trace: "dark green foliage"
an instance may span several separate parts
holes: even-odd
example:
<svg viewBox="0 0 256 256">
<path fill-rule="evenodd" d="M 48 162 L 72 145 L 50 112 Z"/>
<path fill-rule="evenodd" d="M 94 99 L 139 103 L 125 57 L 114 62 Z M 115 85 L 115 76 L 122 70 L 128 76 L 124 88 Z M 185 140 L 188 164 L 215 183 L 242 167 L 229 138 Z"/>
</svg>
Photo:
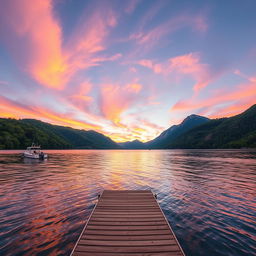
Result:
<svg viewBox="0 0 256 256">
<path fill-rule="evenodd" d="M 58 126 L 32 119 L 25 119 L 21 120 L 9 119 L 0 118 L 0 149 L 24 149 L 29 146 L 34 142 L 41 145 L 45 149 L 63 149 L 74 148 L 95 149 L 120 148 L 117 144 L 109 138 L 101 134 L 94 131 L 88 131 L 73 129 L 68 127 Z"/>
<path fill-rule="evenodd" d="M 39 144 L 44 148 L 54 149 L 55 148 L 69 148 L 72 146 L 64 140 L 58 136 L 52 133 L 48 133 L 32 125 L 22 122 L 22 120 L 6 119 L 0 118 L 0 149 L 23 149 L 35 142 Z"/>
<path fill-rule="evenodd" d="M 56 134 L 67 142 L 72 145 L 72 148 L 91 149 L 112 149 L 119 148 L 118 144 L 113 141 L 109 138 L 97 132 L 89 130 L 90 131 L 80 130 L 62 126 L 54 125 L 36 120 L 32 119 L 23 119 L 22 122 L 31 124 L 32 125 L 43 130 L 48 133 L 52 133 Z"/>
<path fill-rule="evenodd" d="M 167 148 L 244 148 L 242 147 L 251 148 L 256 148 L 256 105 L 254 105 L 246 111 L 239 115 L 232 117 L 213 120 L 201 125 L 194 128 L 170 142 Z"/>
</svg>

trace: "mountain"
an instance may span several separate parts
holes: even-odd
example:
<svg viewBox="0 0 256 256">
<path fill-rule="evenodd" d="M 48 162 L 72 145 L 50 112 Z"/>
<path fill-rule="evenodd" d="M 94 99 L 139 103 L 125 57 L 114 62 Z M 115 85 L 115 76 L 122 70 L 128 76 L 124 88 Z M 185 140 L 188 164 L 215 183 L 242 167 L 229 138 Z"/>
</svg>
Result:
<svg viewBox="0 0 256 256">
<path fill-rule="evenodd" d="M 209 122 L 210 119 L 209 119 L 205 117 L 193 114 L 184 119 L 181 124 L 172 126 L 163 132 L 157 137 L 149 142 L 145 143 L 145 147 L 151 149 L 160 149 L 165 148 L 174 140 L 179 136 L 184 133 L 193 128 L 199 125 Z"/>
<path fill-rule="evenodd" d="M 120 148 L 127 149 L 145 149 L 145 143 L 142 142 L 138 140 L 134 140 L 132 141 L 125 142 L 121 143 L 117 143 L 122 147 Z"/>
<path fill-rule="evenodd" d="M 165 148 L 244 148 L 242 147 L 251 148 L 256 148 L 256 104 L 244 112 L 238 115 L 232 117 L 219 119 L 211 120 L 206 123 L 196 127 L 190 130 L 169 143 Z"/>
<path fill-rule="evenodd" d="M 92 130 L 86 131 L 62 126 L 54 125 L 33 119 L 24 119 L 20 120 L 5 118 L 0 118 L 0 149 L 23 149 L 30 145 L 33 141 L 39 144 L 44 148 L 53 149 L 67 149 L 71 148 L 88 149 L 159 149 L 192 148 L 256 148 L 256 103 L 243 113 L 229 118 L 212 119 L 196 115 L 191 115 L 184 119 L 181 124 L 172 126 L 163 132 L 156 138 L 144 144 L 138 140 L 121 143 L 117 143 L 102 134 Z"/>
<path fill-rule="evenodd" d="M 32 119 L 26 119 L 18 120 L 12 119 L 0 118 L 0 149 L 23 149 L 30 145 L 33 141 L 39 144 L 44 148 L 53 149 L 66 149 L 70 148 L 97 149 L 117 149 L 121 147 L 109 138 L 97 132 L 91 130 L 89 131 L 75 129 L 68 127 L 53 125 L 38 120 Z"/>
<path fill-rule="evenodd" d="M 100 133 L 96 132 L 92 130 L 85 131 L 85 130 L 74 129 L 69 127 L 54 125 L 37 120 L 31 119 L 24 119 L 21 121 L 30 124 L 43 130 L 46 132 L 52 132 L 57 135 L 64 139 L 67 143 L 71 144 L 72 148 L 91 149 L 116 149 L 120 148 L 120 146 L 108 137 Z"/>
</svg>

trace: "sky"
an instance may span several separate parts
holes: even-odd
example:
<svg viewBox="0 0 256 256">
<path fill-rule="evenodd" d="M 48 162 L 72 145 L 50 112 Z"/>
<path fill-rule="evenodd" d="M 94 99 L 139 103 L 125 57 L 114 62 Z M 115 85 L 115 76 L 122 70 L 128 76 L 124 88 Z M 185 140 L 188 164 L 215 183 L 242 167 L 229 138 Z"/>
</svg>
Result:
<svg viewBox="0 0 256 256">
<path fill-rule="evenodd" d="M 193 0 L 125 0 L 92 1 L 82 0 L 0 0 L 0 117 L 23 118 L 33 118 L 59 125 L 69 126 L 75 128 L 98 131 L 118 142 L 136 140 L 147 141 L 154 138 L 170 126 L 179 123 L 188 115 L 196 114 L 212 118 L 228 117 L 241 113 L 256 102 L 256 0 Z"/>
</svg>

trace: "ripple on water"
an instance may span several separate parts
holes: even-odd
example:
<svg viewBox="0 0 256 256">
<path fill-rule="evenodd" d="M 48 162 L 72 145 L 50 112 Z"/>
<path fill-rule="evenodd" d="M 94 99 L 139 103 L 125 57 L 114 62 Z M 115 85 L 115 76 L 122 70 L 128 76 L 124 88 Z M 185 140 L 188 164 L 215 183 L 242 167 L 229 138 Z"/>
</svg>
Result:
<svg viewBox="0 0 256 256">
<path fill-rule="evenodd" d="M 0 255 L 69 255 L 97 199 L 97 195 L 104 189 L 152 189 L 158 196 L 158 200 L 187 255 L 254 255 L 256 249 L 255 245 L 256 235 L 256 203 L 255 199 L 256 175 L 256 151 L 250 150 L 198 150 L 138 151 L 117 151 L 84 150 L 62 151 L 49 151 L 50 158 L 46 161 L 38 161 L 22 160 L 18 151 L 0 151 Z"/>
</svg>

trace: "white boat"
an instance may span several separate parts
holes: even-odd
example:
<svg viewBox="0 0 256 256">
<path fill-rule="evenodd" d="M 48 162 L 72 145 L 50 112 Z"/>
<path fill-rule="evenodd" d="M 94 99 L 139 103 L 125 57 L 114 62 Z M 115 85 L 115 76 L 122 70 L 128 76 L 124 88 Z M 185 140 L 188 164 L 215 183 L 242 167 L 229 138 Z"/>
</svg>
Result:
<svg viewBox="0 0 256 256">
<path fill-rule="evenodd" d="M 47 158 L 48 156 L 48 155 L 41 151 L 41 146 L 36 146 L 33 142 L 32 145 L 25 150 L 23 154 L 23 155 L 25 158 L 38 159 L 42 159 L 42 160 Z"/>
</svg>

